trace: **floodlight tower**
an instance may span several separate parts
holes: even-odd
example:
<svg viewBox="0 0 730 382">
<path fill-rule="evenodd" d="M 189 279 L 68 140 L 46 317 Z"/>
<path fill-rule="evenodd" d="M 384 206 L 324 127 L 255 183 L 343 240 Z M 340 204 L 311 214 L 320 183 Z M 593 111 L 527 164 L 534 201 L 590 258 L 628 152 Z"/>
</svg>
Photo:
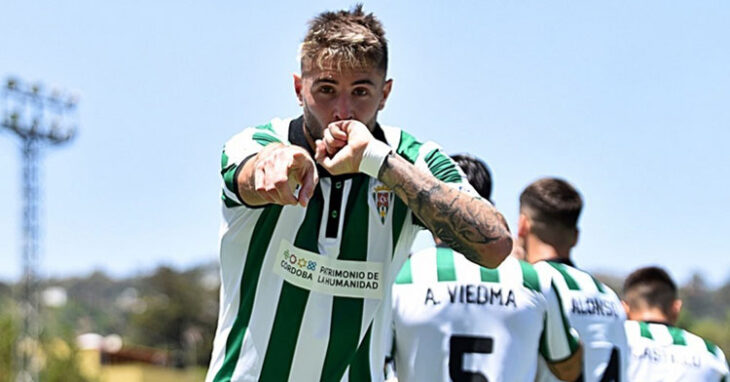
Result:
<svg viewBox="0 0 730 382">
<path fill-rule="evenodd" d="M 39 367 L 37 360 L 39 337 L 41 329 L 38 280 L 40 223 L 39 218 L 40 195 L 39 166 L 41 150 L 44 146 L 60 145 L 69 141 L 74 137 L 77 123 L 76 118 L 77 96 L 65 95 L 54 89 L 46 93 L 40 84 L 25 84 L 15 78 L 7 78 L 2 95 L 2 130 L 8 129 L 21 139 L 23 212 L 22 217 L 22 274 L 20 298 L 20 310 L 22 317 L 21 332 L 16 343 L 16 381 L 21 382 L 38 381 Z"/>
</svg>

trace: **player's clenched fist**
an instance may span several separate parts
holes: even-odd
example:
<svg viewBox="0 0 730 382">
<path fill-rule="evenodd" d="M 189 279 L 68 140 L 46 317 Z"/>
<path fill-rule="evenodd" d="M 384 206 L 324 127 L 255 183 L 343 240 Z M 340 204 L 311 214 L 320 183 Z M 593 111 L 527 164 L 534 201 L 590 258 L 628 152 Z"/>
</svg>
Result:
<svg viewBox="0 0 730 382">
<path fill-rule="evenodd" d="M 287 205 L 299 204 L 306 206 L 312 195 L 318 180 L 318 176 L 315 163 L 307 152 L 302 147 L 280 144 L 269 144 L 264 148 L 251 160 L 247 162 L 239 178 L 239 187 L 242 198 L 251 205 L 272 204 Z M 300 186 L 299 193 L 295 195 L 296 185 Z"/>
<path fill-rule="evenodd" d="M 347 120 L 330 123 L 325 130 L 322 139 L 316 141 L 315 158 L 324 168 L 334 175 L 362 172 L 376 178 L 380 167 L 391 149 L 386 144 L 376 140 L 364 124 L 356 120 Z"/>
</svg>

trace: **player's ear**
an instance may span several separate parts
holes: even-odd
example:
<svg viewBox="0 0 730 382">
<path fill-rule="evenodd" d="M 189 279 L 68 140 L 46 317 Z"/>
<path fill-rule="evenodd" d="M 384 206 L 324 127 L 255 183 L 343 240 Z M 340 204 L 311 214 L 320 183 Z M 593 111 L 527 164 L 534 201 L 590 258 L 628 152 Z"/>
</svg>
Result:
<svg viewBox="0 0 730 382">
<path fill-rule="evenodd" d="M 294 89 L 300 106 L 302 106 L 302 93 L 301 95 L 302 87 L 302 80 L 301 76 L 295 73 L 293 73 L 293 77 Z"/>
<path fill-rule="evenodd" d="M 383 110 L 385 106 L 387 100 L 392 89 L 392 85 L 393 81 L 392 79 L 389 79 L 384 83 L 382 97 L 379 106 L 378 110 Z"/>
<path fill-rule="evenodd" d="M 672 317 L 671 318 L 674 323 L 678 320 L 680 312 L 681 312 L 682 304 L 682 300 L 678 299 L 675 299 L 672 304 L 671 309 L 671 313 Z"/>
<path fill-rule="evenodd" d="M 577 245 L 579 237 L 579 230 L 578 228 L 574 228 L 573 231 L 574 231 L 571 240 L 571 244 L 570 246 L 571 248 Z"/>
<path fill-rule="evenodd" d="M 523 237 L 518 236 L 514 238 L 512 251 L 509 255 L 520 260 L 527 261 L 526 256 L 525 241 Z"/>
<path fill-rule="evenodd" d="M 525 238 L 526 238 L 530 231 L 530 222 L 526 215 L 521 213 L 520 214 L 518 220 L 518 237 Z"/>
<path fill-rule="evenodd" d="M 630 307 L 628 303 L 626 301 L 622 300 L 621 299 L 621 303 L 625 312 L 628 318 L 629 316 L 630 318 Z"/>
</svg>

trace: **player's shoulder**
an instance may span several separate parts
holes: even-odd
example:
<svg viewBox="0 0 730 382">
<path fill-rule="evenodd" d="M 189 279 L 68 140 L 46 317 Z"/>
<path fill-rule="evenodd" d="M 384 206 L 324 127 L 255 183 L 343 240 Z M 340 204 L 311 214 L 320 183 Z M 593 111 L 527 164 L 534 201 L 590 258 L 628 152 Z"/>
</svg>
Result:
<svg viewBox="0 0 730 382">
<path fill-rule="evenodd" d="M 292 118 L 280 118 L 276 117 L 269 121 L 261 124 L 247 127 L 235 134 L 227 141 L 226 146 L 231 145 L 240 144 L 246 142 L 254 141 L 260 144 L 264 145 L 271 142 L 279 142 L 286 143 L 289 135 L 289 129 Z"/>
<path fill-rule="evenodd" d="M 429 280 L 433 277 L 425 274 L 436 273 L 437 271 L 436 267 L 437 261 L 437 247 L 431 247 L 419 250 L 410 254 L 400 269 L 395 281 L 396 290 L 401 285 L 408 285 Z"/>
<path fill-rule="evenodd" d="M 439 250 L 439 247 L 433 246 L 435 247 L 430 247 L 421 249 L 410 254 L 407 260 L 407 262 L 413 267 L 421 269 L 425 264 L 429 264 L 436 263 L 437 259 L 437 255 L 439 252 L 443 253 L 445 252 L 450 254 L 453 253 L 453 250 L 446 248 Z"/>
<path fill-rule="evenodd" d="M 575 293 L 601 295 L 618 300 L 618 296 L 615 291 L 592 274 L 584 270 L 563 262 L 551 261 L 540 261 L 534 265 L 538 271 L 547 273 L 551 275 L 556 286 L 564 290 L 568 290 Z"/>
<path fill-rule="evenodd" d="M 421 161 L 426 161 L 428 157 L 432 157 L 438 153 L 445 155 L 442 151 L 442 147 L 434 141 L 426 140 L 421 140 L 402 128 L 380 124 L 387 143 L 396 150 L 396 153 L 402 156 L 410 162 L 416 164 Z"/>
<path fill-rule="evenodd" d="M 497 268 L 492 269 L 481 266 L 470 261 L 462 254 L 447 247 L 440 246 L 428 248 L 412 253 L 404 264 L 396 278 L 396 285 L 409 284 L 431 284 L 445 282 L 476 283 L 490 283 L 510 286 L 516 288 L 523 288 L 538 292 L 544 284 L 534 267 L 528 263 L 508 256 Z"/>
<path fill-rule="evenodd" d="M 681 331 L 684 337 L 687 344 L 694 344 L 694 347 L 698 349 L 701 353 L 705 351 L 713 358 L 719 361 L 722 361 L 722 363 L 725 367 L 726 374 L 728 370 L 727 367 L 725 355 L 721 348 L 713 342 L 685 329 L 677 328 L 676 329 Z"/>
<path fill-rule="evenodd" d="M 635 345 L 641 343 L 648 343 L 654 341 L 654 336 L 649 328 L 649 324 L 647 322 L 628 319 L 624 321 L 624 326 L 627 338 L 630 345 Z"/>
<path fill-rule="evenodd" d="M 549 287 L 550 280 L 543 271 L 542 274 L 538 269 L 528 262 L 511 257 L 513 256 L 508 256 L 499 267 L 505 266 L 505 268 L 508 266 L 519 271 L 521 282 L 522 287 L 531 291 L 538 292 L 542 292 L 545 288 Z"/>
<path fill-rule="evenodd" d="M 412 253 L 406 261 L 400 271 L 396 279 L 396 285 L 401 284 L 432 284 L 446 282 L 463 282 L 472 283 L 480 281 L 480 276 L 484 275 L 479 266 L 469 261 L 460 253 L 446 246 L 436 246 L 423 249 Z"/>
<path fill-rule="evenodd" d="M 685 329 L 665 323 L 633 320 L 626 320 L 624 324 L 626 329 L 627 337 L 630 343 L 651 343 L 660 346 L 677 346 L 688 349 L 696 353 L 707 355 L 724 361 L 725 357 L 720 347 L 708 340 Z"/>
</svg>

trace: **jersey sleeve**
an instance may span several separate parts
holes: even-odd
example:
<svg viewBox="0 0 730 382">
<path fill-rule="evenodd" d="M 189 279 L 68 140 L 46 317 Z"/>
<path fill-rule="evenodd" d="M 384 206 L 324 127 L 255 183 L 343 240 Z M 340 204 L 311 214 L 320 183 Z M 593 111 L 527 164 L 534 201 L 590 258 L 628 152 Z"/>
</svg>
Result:
<svg viewBox="0 0 730 382">
<path fill-rule="evenodd" d="M 473 196 L 481 198 L 476 191 L 469 183 L 467 177 L 455 161 L 454 161 L 444 152 L 440 146 L 433 142 L 428 142 L 422 143 L 410 134 L 403 130 L 391 128 L 386 134 L 386 136 L 391 135 L 388 139 L 392 146 L 396 148 L 396 153 L 420 169 L 429 173 L 449 186 Z M 413 214 L 413 223 L 422 228 L 426 226 Z"/>
<path fill-rule="evenodd" d="M 578 350 L 579 342 L 579 337 L 577 332 L 570 324 L 563 311 L 561 297 L 555 285 L 550 281 L 548 288 L 542 289 L 547 303 L 547 308 L 544 320 L 543 331 L 541 335 L 539 350 L 541 355 L 549 362 L 560 362 L 570 357 Z"/>
<path fill-rule="evenodd" d="M 286 143 L 287 141 L 282 136 L 285 132 L 276 130 L 282 130 L 283 125 L 289 125 L 280 120 L 275 120 L 267 124 L 245 129 L 228 140 L 223 147 L 221 158 L 222 193 L 221 197 L 226 208 L 232 208 L 241 206 L 245 204 L 240 198 L 237 187 L 236 178 L 245 161 L 257 153 L 265 146 L 272 143 Z"/>
</svg>

